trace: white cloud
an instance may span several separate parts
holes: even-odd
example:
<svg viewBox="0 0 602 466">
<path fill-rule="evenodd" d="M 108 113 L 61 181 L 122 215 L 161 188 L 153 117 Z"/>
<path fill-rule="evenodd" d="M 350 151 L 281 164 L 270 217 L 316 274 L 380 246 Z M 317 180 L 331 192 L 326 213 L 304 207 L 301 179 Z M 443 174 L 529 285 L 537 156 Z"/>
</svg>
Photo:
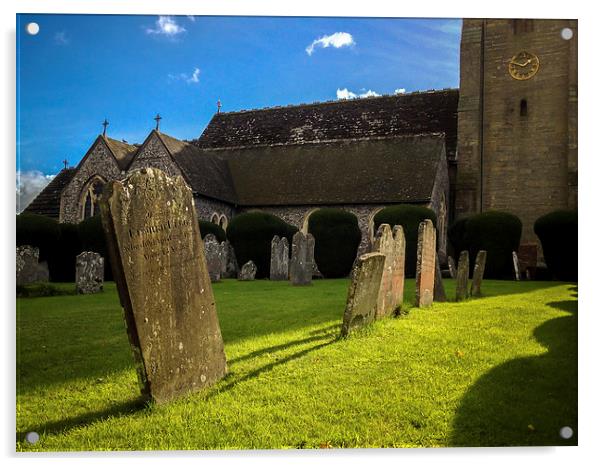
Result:
<svg viewBox="0 0 602 466">
<path fill-rule="evenodd" d="M 404 94 L 406 93 L 406 89 L 404 88 L 399 88 L 395 89 L 394 93 L 397 94 Z"/>
<path fill-rule="evenodd" d="M 352 35 L 346 32 L 337 32 L 329 36 L 324 36 L 320 38 L 313 41 L 310 45 L 306 47 L 306 53 L 311 56 L 317 46 L 324 48 L 332 47 L 336 48 L 340 48 L 346 46 L 350 46 L 355 45 Z"/>
<path fill-rule="evenodd" d="M 200 76 L 201 70 L 196 66 L 191 74 L 186 73 L 172 74 L 168 75 L 169 79 L 173 81 L 184 81 L 189 84 L 195 84 L 200 82 Z"/>
<path fill-rule="evenodd" d="M 68 45 L 70 41 L 69 40 L 67 36 L 65 31 L 60 31 L 55 33 L 54 38 L 55 43 L 59 45 Z"/>
<path fill-rule="evenodd" d="M 19 213 L 28 206 L 28 205 L 48 184 L 56 175 L 45 175 L 39 171 L 24 171 L 26 172 L 16 171 L 16 211 Z"/>
<path fill-rule="evenodd" d="M 181 33 L 186 32 L 186 29 L 181 26 L 177 24 L 176 20 L 170 16 L 159 16 L 155 24 L 155 29 L 149 28 L 146 29 L 147 34 L 152 34 L 163 35 L 171 37 L 175 36 Z"/>
<path fill-rule="evenodd" d="M 337 89 L 336 94 L 338 99 L 353 99 L 358 98 L 377 97 L 381 95 L 375 92 L 376 91 L 368 90 L 365 92 L 358 94 L 348 90 L 347 87 L 343 89 Z"/>
</svg>

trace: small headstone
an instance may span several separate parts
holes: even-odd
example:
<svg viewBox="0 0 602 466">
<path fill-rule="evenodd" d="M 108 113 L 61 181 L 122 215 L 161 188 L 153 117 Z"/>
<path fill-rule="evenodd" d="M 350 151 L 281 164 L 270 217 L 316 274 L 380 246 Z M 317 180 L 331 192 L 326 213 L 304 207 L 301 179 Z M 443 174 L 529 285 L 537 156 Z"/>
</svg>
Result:
<svg viewBox="0 0 602 466">
<path fill-rule="evenodd" d="M 448 265 L 450 277 L 455 279 L 457 276 L 457 272 L 454 258 L 450 256 L 448 256 Z"/>
<path fill-rule="evenodd" d="M 257 268 L 253 261 L 250 260 L 244 264 L 241 268 L 238 276 L 238 280 L 243 281 L 250 281 L 255 280 L 256 272 L 257 272 Z"/>
<path fill-rule="evenodd" d="M 288 239 L 285 237 L 274 236 L 272 240 L 271 247 L 270 275 L 270 279 L 275 281 L 288 280 L 289 260 L 289 248 Z"/>
<path fill-rule="evenodd" d="M 469 255 L 468 251 L 462 251 L 459 258 L 457 274 L 456 283 L 456 301 L 462 301 L 468 298 L 468 293 L 469 264 Z"/>
<path fill-rule="evenodd" d="M 39 248 L 27 245 L 16 247 L 16 285 L 19 286 L 26 285 L 38 282 L 49 282 L 49 277 L 48 266 L 46 262 L 39 262 Z"/>
<path fill-rule="evenodd" d="M 220 282 L 223 265 L 223 249 L 214 234 L 207 234 L 203 240 L 204 244 L 205 256 L 207 263 L 207 267 L 210 278 L 212 282 Z"/>
<path fill-rule="evenodd" d="M 520 265 L 517 253 L 514 251 L 512 251 L 512 255 L 514 271 L 515 275 L 515 280 L 519 281 L 521 280 L 521 276 Z"/>
<path fill-rule="evenodd" d="M 222 278 L 226 278 L 227 273 L 228 259 L 228 254 L 227 241 L 222 241 L 220 244 L 220 277 Z"/>
<path fill-rule="evenodd" d="M 104 258 L 98 253 L 89 251 L 85 251 L 76 256 L 76 271 L 75 275 L 76 291 L 79 294 L 90 294 L 97 293 L 103 290 L 104 274 Z"/>
<path fill-rule="evenodd" d="M 405 277 L 405 260 L 406 242 L 403 227 L 399 225 L 395 225 L 393 228 L 393 256 L 394 258 L 392 268 L 392 294 L 391 301 L 395 306 L 394 311 L 397 312 L 403 306 Z"/>
<path fill-rule="evenodd" d="M 353 330 L 368 324 L 375 320 L 377 304 L 385 261 L 385 255 L 377 252 L 362 255 L 358 258 L 352 272 L 352 279 L 348 291 L 346 307 L 344 312 L 341 336 L 345 337 Z"/>
<path fill-rule="evenodd" d="M 481 296 L 481 286 L 484 274 L 486 262 L 487 255 L 487 251 L 482 250 L 478 252 L 476 259 L 473 272 L 473 276 L 471 286 L 471 296 Z"/>
<path fill-rule="evenodd" d="M 436 254 L 435 261 L 435 271 L 434 294 L 434 302 L 446 302 L 447 299 L 443 282 L 443 279 L 438 257 Z"/>
<path fill-rule="evenodd" d="M 311 283 L 312 262 L 310 258 L 310 254 L 308 240 L 308 236 L 298 230 L 293 237 L 292 246 L 292 256 L 290 262 L 290 270 L 289 272 L 291 284 L 297 286 L 310 285 Z"/>
<path fill-rule="evenodd" d="M 420 223 L 418 231 L 417 259 L 416 274 L 416 288 L 415 303 L 416 307 L 424 307 L 432 305 L 434 294 L 435 268 L 436 244 L 436 232 L 431 220 L 427 219 Z"/>
<path fill-rule="evenodd" d="M 123 181 L 113 181 L 107 184 L 101 203 L 102 220 L 114 275 L 124 312 L 127 329 L 144 395 L 160 402 L 209 386 L 223 377 L 226 372 L 226 358 L 202 241 L 191 190 L 181 177 L 168 177 L 159 169 L 148 168 L 133 172 Z"/>
<path fill-rule="evenodd" d="M 234 248 L 230 242 L 226 241 L 225 245 L 224 250 L 226 254 L 226 271 L 224 275 L 223 274 L 224 278 L 237 278 L 239 271 L 239 267 L 238 265 Z"/>
<path fill-rule="evenodd" d="M 305 270 L 306 276 L 307 281 L 311 282 L 313 276 L 320 276 L 321 274 L 318 269 L 317 264 L 315 261 L 315 238 L 311 233 L 307 233 L 307 266 Z"/>
</svg>

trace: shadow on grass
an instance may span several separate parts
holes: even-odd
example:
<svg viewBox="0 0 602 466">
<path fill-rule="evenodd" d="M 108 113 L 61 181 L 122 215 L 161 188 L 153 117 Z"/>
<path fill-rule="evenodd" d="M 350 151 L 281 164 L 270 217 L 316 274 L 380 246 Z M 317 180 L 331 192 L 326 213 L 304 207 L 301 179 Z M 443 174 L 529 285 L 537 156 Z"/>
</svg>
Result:
<svg viewBox="0 0 602 466">
<path fill-rule="evenodd" d="M 542 446 L 565 445 L 577 445 L 577 300 L 569 300 L 546 303 L 552 307 L 571 313 L 571 315 L 548 320 L 534 330 L 533 336 L 548 349 L 544 355 L 513 359 L 492 369 L 471 386 L 464 396 L 455 415 L 451 445 L 456 446 L 512 446 L 533 445 Z M 558 433 L 563 426 L 570 426 L 576 434 L 570 439 L 562 439 Z"/>
</svg>

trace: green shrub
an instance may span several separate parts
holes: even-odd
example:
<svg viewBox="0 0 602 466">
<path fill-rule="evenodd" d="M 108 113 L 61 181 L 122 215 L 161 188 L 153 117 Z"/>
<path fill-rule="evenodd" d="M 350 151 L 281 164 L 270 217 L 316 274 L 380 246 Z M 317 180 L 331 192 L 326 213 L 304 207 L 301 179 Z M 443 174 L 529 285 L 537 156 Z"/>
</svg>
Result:
<svg viewBox="0 0 602 466">
<path fill-rule="evenodd" d="M 226 233 L 222 227 L 209 221 L 199 220 L 199 228 L 201 233 L 201 237 L 204 239 L 207 234 L 213 234 L 220 243 L 226 240 Z"/>
<path fill-rule="evenodd" d="M 75 267 L 76 257 L 82 250 L 81 242 L 79 236 L 79 230 L 77 224 L 65 223 L 60 223 L 59 226 L 60 233 L 56 247 L 51 253 L 49 261 L 49 272 L 53 282 L 73 282 L 75 279 Z"/>
<path fill-rule="evenodd" d="M 544 257 L 549 270 L 553 277 L 565 281 L 577 281 L 578 271 L 578 216 L 577 211 L 563 210 L 556 210 L 537 219 L 534 225 L 534 230 L 538 237 L 542 245 Z"/>
<path fill-rule="evenodd" d="M 17 246 L 26 245 L 30 245 L 39 248 L 40 256 L 39 254 L 40 261 L 49 261 L 53 252 L 56 248 L 60 235 L 60 230 L 59 223 L 54 219 L 40 215 L 28 213 L 22 213 L 16 216 L 16 240 Z"/>
<path fill-rule="evenodd" d="M 314 257 L 319 270 L 327 278 L 335 278 L 344 277 L 349 274 L 357 253 L 357 249 L 361 241 L 361 233 L 356 216 L 343 210 L 330 208 L 323 208 L 312 213 L 308 220 L 308 231 L 315 237 L 315 246 Z"/>
<path fill-rule="evenodd" d="M 113 280 L 112 270 L 108 253 L 105 236 L 100 215 L 96 215 L 79 223 L 78 228 L 82 251 L 91 251 L 96 252 L 104 258 L 105 270 L 105 280 Z"/>
<path fill-rule="evenodd" d="M 243 265 L 251 259 L 257 267 L 257 277 L 261 278 L 269 276 L 271 250 L 271 242 L 274 235 L 286 236 L 290 244 L 297 228 L 288 224 L 276 216 L 263 212 L 247 212 L 234 217 L 229 224 L 226 231 L 227 237 L 234 249 L 239 266 Z"/>
<path fill-rule="evenodd" d="M 465 225 L 464 244 L 468 247 L 471 269 L 472 270 L 478 250 L 487 250 L 487 259 L 484 278 L 511 278 L 514 274 L 513 270 L 512 251 L 518 251 L 522 230 L 522 223 L 518 217 L 509 213 L 497 211 L 490 211 L 470 216 Z"/>
<path fill-rule="evenodd" d="M 375 215 L 374 220 L 374 231 L 376 232 L 378 228 L 381 224 L 389 224 L 392 228 L 396 225 L 403 226 L 406 242 L 405 269 L 406 278 L 415 277 L 416 269 L 418 228 L 420 223 L 426 219 L 431 219 L 435 228 L 437 224 L 437 218 L 435 212 L 429 208 L 412 205 L 402 204 L 384 208 Z"/>
<path fill-rule="evenodd" d="M 457 219 L 450 227 L 448 231 L 448 235 L 450 250 L 450 254 L 457 262 L 459 258 L 460 254 L 463 250 L 467 250 L 470 248 L 466 242 L 465 237 L 466 223 L 470 217 L 462 217 L 464 218 Z"/>
</svg>

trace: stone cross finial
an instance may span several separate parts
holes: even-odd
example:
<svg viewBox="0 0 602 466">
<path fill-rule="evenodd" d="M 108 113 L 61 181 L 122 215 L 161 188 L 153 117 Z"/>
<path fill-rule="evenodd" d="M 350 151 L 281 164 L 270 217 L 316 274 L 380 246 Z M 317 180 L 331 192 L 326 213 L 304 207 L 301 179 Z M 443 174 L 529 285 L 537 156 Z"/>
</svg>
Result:
<svg viewBox="0 0 602 466">
<path fill-rule="evenodd" d="M 103 136 L 107 136 L 106 135 L 107 126 L 109 125 L 109 123 L 105 117 L 103 124 L 102 122 L 103 130 Z"/>
<path fill-rule="evenodd" d="M 218 98 L 217 105 L 217 113 L 219 114 L 221 110 L 222 105 L 220 100 Z"/>
<path fill-rule="evenodd" d="M 69 168 L 68 167 L 68 161 L 69 160 L 65 159 L 63 160 L 64 168 L 65 169 Z"/>
<path fill-rule="evenodd" d="M 154 119 L 156 122 L 156 131 L 159 131 L 160 121 L 162 118 L 158 113 Z"/>
</svg>

